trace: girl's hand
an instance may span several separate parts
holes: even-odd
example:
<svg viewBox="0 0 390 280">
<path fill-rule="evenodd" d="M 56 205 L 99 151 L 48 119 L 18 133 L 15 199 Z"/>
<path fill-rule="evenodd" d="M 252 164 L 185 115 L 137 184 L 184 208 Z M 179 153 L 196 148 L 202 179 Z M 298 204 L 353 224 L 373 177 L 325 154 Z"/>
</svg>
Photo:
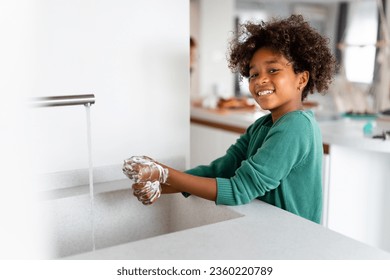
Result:
<svg viewBox="0 0 390 280">
<path fill-rule="evenodd" d="M 144 183 L 149 181 L 153 182 L 157 181 L 161 183 L 166 183 L 168 176 L 168 169 L 163 167 L 151 158 L 144 156 L 133 156 L 124 161 L 123 167 L 122 169 L 124 174 L 129 178 L 133 180 L 137 183 Z"/>
<path fill-rule="evenodd" d="M 150 205 L 154 203 L 160 196 L 162 191 L 160 183 L 158 181 L 152 182 L 148 181 L 144 183 L 136 183 L 132 185 L 133 191 L 134 196 L 145 205 Z"/>
</svg>

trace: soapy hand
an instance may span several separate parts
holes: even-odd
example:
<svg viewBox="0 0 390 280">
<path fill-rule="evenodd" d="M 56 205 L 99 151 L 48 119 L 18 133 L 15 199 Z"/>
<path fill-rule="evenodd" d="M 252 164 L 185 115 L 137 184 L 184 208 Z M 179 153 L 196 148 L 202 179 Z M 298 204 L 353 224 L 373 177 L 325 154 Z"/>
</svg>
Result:
<svg viewBox="0 0 390 280">
<path fill-rule="evenodd" d="M 161 186 L 159 181 L 152 182 L 148 181 L 144 183 L 137 183 L 133 184 L 132 189 L 133 187 L 133 193 L 137 198 L 137 199 L 145 205 L 150 205 L 152 204 L 160 197 L 161 193 Z"/>
<path fill-rule="evenodd" d="M 137 183 L 153 182 L 157 181 L 161 183 L 166 183 L 168 176 L 168 169 L 163 167 L 151 158 L 144 156 L 133 156 L 124 161 L 123 167 L 122 169 L 124 174 L 129 178 Z"/>
<path fill-rule="evenodd" d="M 160 197 L 162 189 L 160 183 L 166 183 L 168 176 L 168 169 L 163 167 L 154 160 L 148 157 L 144 156 L 133 156 L 125 160 L 122 169 L 124 174 L 129 178 L 135 182 L 132 187 L 134 196 L 145 205 L 149 205 L 152 204 Z"/>
</svg>

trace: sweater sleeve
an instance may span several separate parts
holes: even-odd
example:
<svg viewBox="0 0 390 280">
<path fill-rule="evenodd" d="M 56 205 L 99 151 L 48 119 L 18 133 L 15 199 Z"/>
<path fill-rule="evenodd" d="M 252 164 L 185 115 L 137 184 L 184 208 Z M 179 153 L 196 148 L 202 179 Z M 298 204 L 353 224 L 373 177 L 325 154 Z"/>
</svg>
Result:
<svg viewBox="0 0 390 280">
<path fill-rule="evenodd" d="M 241 165 L 236 171 L 234 176 L 230 177 L 217 177 L 217 195 L 216 204 L 232 205 L 245 204 L 269 191 L 278 187 L 282 179 L 288 175 L 292 169 L 298 166 L 304 161 L 312 147 L 309 140 L 313 133 L 310 121 L 304 116 L 300 114 L 293 114 L 290 116 L 284 116 L 276 122 L 267 135 L 262 146 L 258 149 L 254 155 L 243 161 Z"/>
</svg>

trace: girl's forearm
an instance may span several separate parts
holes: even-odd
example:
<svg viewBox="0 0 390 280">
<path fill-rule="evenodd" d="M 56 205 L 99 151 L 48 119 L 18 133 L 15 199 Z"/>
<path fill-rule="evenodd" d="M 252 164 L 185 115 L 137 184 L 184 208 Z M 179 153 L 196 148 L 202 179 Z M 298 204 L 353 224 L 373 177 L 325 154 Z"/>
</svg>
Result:
<svg viewBox="0 0 390 280">
<path fill-rule="evenodd" d="M 215 178 L 210 178 L 200 177 L 184 173 L 174 169 L 168 167 L 169 171 L 169 177 L 168 175 L 167 185 L 163 184 L 163 193 L 186 192 L 199 197 L 210 200 L 215 201 L 217 194 L 217 187 Z"/>
</svg>

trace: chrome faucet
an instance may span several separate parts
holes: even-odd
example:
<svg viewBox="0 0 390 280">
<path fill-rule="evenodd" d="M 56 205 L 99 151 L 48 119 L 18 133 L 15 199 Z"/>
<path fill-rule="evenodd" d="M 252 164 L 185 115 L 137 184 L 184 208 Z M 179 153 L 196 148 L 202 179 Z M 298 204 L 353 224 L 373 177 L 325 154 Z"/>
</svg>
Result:
<svg viewBox="0 0 390 280">
<path fill-rule="evenodd" d="M 87 106 L 88 104 L 89 106 L 95 103 L 95 96 L 92 94 L 85 94 L 83 95 L 75 95 L 59 96 L 55 96 L 41 97 L 33 98 L 31 101 L 33 107 L 43 107 L 64 106 L 83 105 Z"/>
</svg>

